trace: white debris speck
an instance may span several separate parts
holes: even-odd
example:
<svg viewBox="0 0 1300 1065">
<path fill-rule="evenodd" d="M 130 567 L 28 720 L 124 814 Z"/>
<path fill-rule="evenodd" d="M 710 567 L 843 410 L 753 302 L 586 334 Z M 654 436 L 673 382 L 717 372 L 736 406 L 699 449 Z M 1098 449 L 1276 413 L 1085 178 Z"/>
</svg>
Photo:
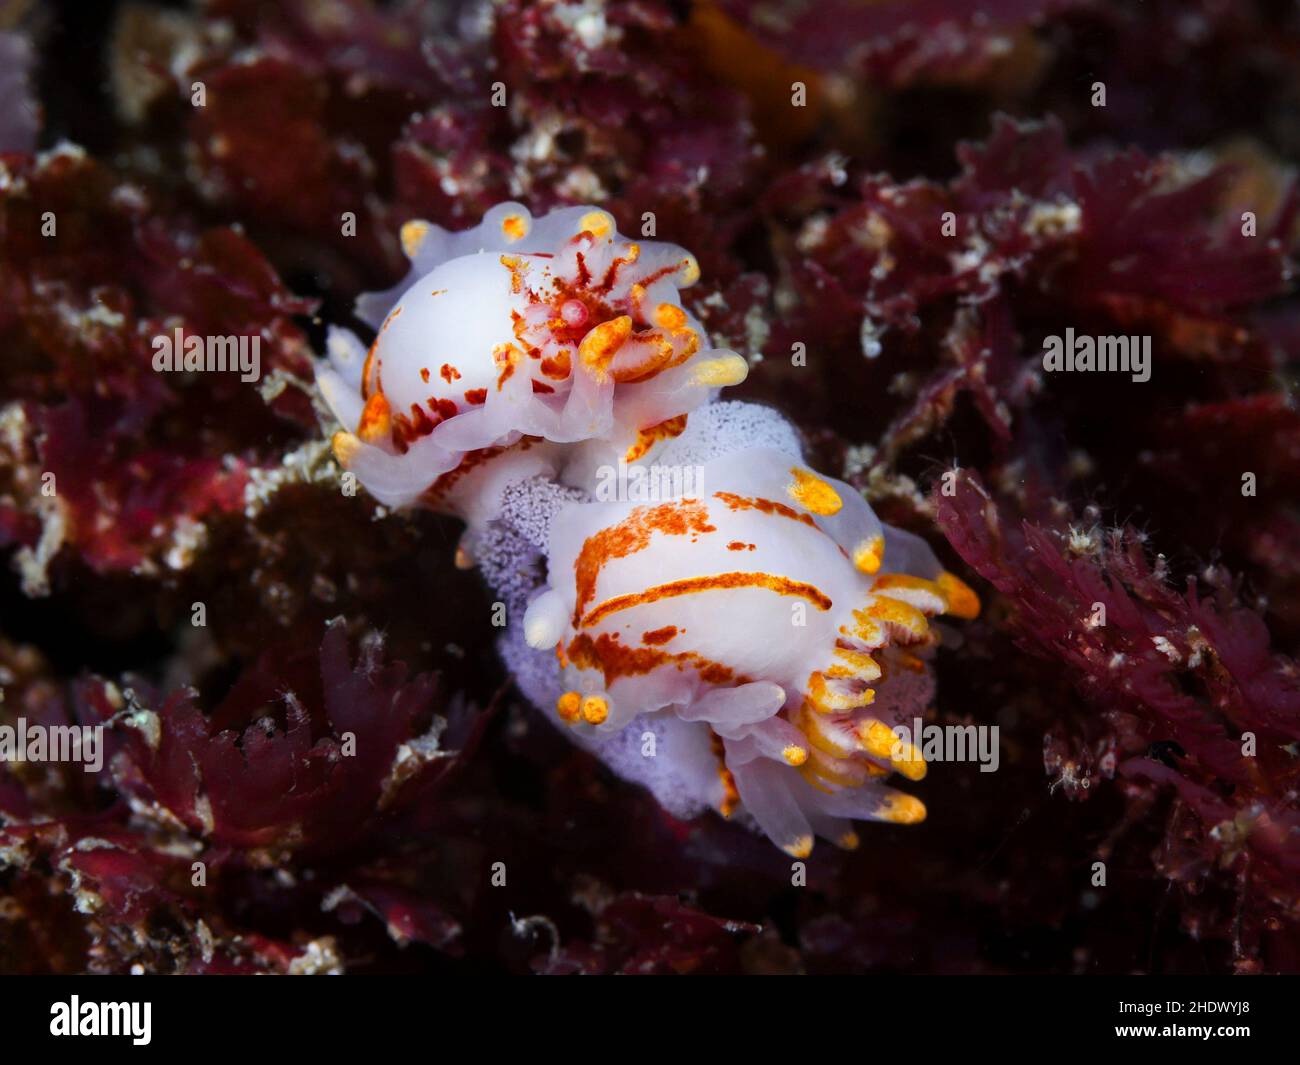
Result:
<svg viewBox="0 0 1300 1065">
<path fill-rule="evenodd" d="M 1157 649 L 1168 658 L 1170 662 L 1177 664 L 1181 661 L 1181 655 L 1175 646 L 1164 636 L 1156 636 L 1152 638 L 1152 642 Z"/>
<path fill-rule="evenodd" d="M 869 315 L 865 315 L 860 326 L 860 342 L 863 355 L 869 359 L 877 358 L 881 353 L 882 347 L 879 328 Z"/>
<path fill-rule="evenodd" d="M 618 27 L 611 27 L 606 20 L 604 0 L 578 0 L 574 2 L 557 4 L 553 11 L 554 18 L 571 32 L 586 49 L 597 49 L 621 40 L 622 32 Z"/>
<path fill-rule="evenodd" d="M 207 542 L 207 526 L 184 514 L 177 521 L 172 534 L 172 540 L 165 557 L 166 564 L 173 570 L 181 570 L 187 568 L 193 561 L 199 549 Z"/>
<path fill-rule="evenodd" d="M 15 553 L 14 563 L 19 574 L 23 593 L 30 598 L 42 597 L 49 594 L 48 567 L 63 544 L 67 530 L 67 518 L 66 509 L 60 499 L 42 497 L 40 504 L 42 515 L 42 527 L 41 534 L 34 548 L 23 546 Z"/>
<path fill-rule="evenodd" d="M 289 964 L 288 975 L 340 975 L 345 970 L 334 937 L 326 936 L 312 941 L 306 945 L 304 952 Z"/>
<path fill-rule="evenodd" d="M 806 220 L 796 237 L 796 246 L 799 251 L 805 253 L 813 251 L 823 243 L 828 229 L 828 219 L 823 215 L 815 215 Z"/>
<path fill-rule="evenodd" d="M 1055 204 L 1035 204 L 1029 212 L 1025 225 L 1026 232 L 1035 235 L 1059 236 L 1077 232 L 1081 226 L 1082 216 L 1081 208 L 1077 203 L 1067 202 Z"/>
<path fill-rule="evenodd" d="M 876 457 L 876 449 L 870 445 L 863 444 L 851 446 L 846 450 L 842 477 L 851 478 L 864 471 L 874 464 Z"/>
</svg>

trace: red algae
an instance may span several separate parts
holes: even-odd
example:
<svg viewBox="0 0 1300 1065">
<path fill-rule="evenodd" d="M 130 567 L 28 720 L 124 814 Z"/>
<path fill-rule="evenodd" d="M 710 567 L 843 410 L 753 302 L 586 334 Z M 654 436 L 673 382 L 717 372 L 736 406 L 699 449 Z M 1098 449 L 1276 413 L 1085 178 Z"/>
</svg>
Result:
<svg viewBox="0 0 1300 1065">
<path fill-rule="evenodd" d="M 1293 389 L 1300 321 L 1292 274 L 1300 227 L 1294 100 L 1300 97 L 1300 21 L 1288 5 L 1052 2 L 936 3 L 610 0 L 599 26 L 566 18 L 560 5 L 501 0 L 478 23 L 449 5 L 265 3 L 226 1 L 173 9 L 113 4 L 108 86 L 60 26 L 20 23 L 41 63 L 39 81 L 1 73 L 0 232 L 0 545 L 4 550 L 0 724 L 105 725 L 105 771 L 0 762 L 0 895 L 20 920 L 0 920 L 0 971 L 19 973 L 447 972 L 640 973 L 1300 972 L 1299 762 L 1300 432 Z M 627 232 L 690 247 L 703 275 L 684 303 L 713 339 L 753 358 L 743 398 L 780 405 L 798 421 L 811 457 L 865 492 L 883 518 L 925 537 L 987 605 L 938 667 L 937 723 L 1002 727 L 1002 763 L 994 780 L 950 766 L 927 779 L 925 835 L 890 831 L 889 856 L 818 853 L 806 892 L 746 829 L 709 818 L 686 826 L 521 711 L 493 654 L 495 604 L 449 561 L 459 528 L 430 512 L 392 518 L 339 482 L 312 391 L 312 360 L 359 293 L 391 286 L 402 273 L 401 224 L 415 217 L 460 230 L 516 195 L 534 212 L 595 201 Z M 645 507 L 582 553 L 578 617 L 600 608 L 601 567 L 660 538 L 711 535 L 699 511 Z M 1045 344 L 1066 331 L 1150 339 L 1151 378 L 1047 371 Z M 260 376 L 154 371 L 150 339 L 183 336 L 260 338 Z M 566 647 L 615 682 L 668 661 L 713 683 L 745 682 L 670 649 L 678 629 L 665 625 L 633 650 L 604 635 Z M 401 448 L 488 395 L 459 388 L 465 403 L 386 412 Z M 539 366 L 548 381 L 565 382 L 599 298 L 559 300 L 573 348 Z M 482 856 L 510 855 L 510 914 L 535 916 L 545 936 L 513 935 Z M 722 502 L 813 524 L 784 502 L 718 494 Z M 377 357 L 360 369 L 363 398 L 384 397 Z M 641 451 L 684 430 L 675 419 L 643 431 Z M 445 494 L 490 456 L 482 453 L 430 489 Z M 1110 866 L 1110 887 L 1088 891 L 1091 863 Z M 460 371 L 431 357 L 426 375 L 452 384 Z M 510 106 L 492 106 L 487 86 L 501 80 Z M 741 802 L 722 765 L 723 807 Z"/>
</svg>

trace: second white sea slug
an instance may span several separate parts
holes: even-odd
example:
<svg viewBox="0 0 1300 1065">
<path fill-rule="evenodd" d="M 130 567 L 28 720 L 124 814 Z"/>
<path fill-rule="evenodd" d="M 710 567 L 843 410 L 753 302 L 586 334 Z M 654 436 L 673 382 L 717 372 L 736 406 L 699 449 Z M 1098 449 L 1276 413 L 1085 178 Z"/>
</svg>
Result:
<svg viewBox="0 0 1300 1065">
<path fill-rule="evenodd" d="M 346 330 L 331 330 L 327 363 L 318 369 L 318 386 L 344 431 L 335 435 L 335 455 L 381 503 L 397 506 L 420 502 L 464 516 L 478 490 L 466 491 L 464 463 L 473 455 L 474 480 L 487 460 L 513 462 L 521 452 L 515 445 L 530 441 L 563 444 L 606 439 L 619 448 L 635 448 L 638 436 L 707 402 L 719 388 L 745 379 L 747 362 L 731 351 L 711 348 L 704 329 L 681 304 L 679 290 L 694 283 L 700 271 L 693 257 L 677 245 L 653 241 L 635 242 L 620 236 L 608 211 L 589 207 L 564 208 L 537 220 L 520 204 L 506 203 L 489 210 L 479 226 L 456 234 L 420 221 L 403 227 L 403 242 L 413 267 L 398 289 L 361 298 L 357 311 L 379 330 L 369 350 Z M 552 469 L 543 452 L 533 451 L 531 473 Z"/>
<path fill-rule="evenodd" d="M 631 722 L 668 714 L 691 727 L 672 731 L 676 759 L 698 765 L 710 749 L 716 761 L 716 804 L 728 815 L 739 807 L 778 845 L 798 857 L 809 853 L 815 833 L 844 846 L 854 846 L 853 818 L 912 823 L 925 817 L 921 802 L 880 782 L 893 771 L 916 781 L 926 767 L 916 748 L 898 743 L 892 727 L 921 711 L 933 690 L 925 660 L 937 639 L 927 619 L 945 612 L 969 618 L 979 609 L 973 592 L 942 568 L 920 539 L 882 526 L 856 490 L 816 474 L 784 450 L 758 446 L 720 455 L 700 465 L 691 488 L 661 502 L 575 502 L 561 507 L 550 525 L 546 557 L 550 586 L 531 602 L 524 620 L 525 641 L 558 657 L 560 672 L 554 711 L 592 746 L 620 733 Z"/>
</svg>

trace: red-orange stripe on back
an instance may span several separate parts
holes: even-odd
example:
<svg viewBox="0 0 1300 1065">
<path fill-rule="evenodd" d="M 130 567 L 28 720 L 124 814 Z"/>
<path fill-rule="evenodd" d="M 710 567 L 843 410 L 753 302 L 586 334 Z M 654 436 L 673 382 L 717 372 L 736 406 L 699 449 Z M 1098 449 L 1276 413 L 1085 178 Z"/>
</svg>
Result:
<svg viewBox="0 0 1300 1065">
<path fill-rule="evenodd" d="M 589 627 L 610 614 L 636 606 L 704 591 L 749 587 L 766 588 L 780 595 L 804 598 L 823 611 L 829 610 L 833 604 L 831 599 L 813 585 L 788 578 L 764 573 L 733 572 L 684 579 L 650 587 L 643 591 L 614 597 L 600 604 L 582 618 L 581 627 Z"/>
</svg>

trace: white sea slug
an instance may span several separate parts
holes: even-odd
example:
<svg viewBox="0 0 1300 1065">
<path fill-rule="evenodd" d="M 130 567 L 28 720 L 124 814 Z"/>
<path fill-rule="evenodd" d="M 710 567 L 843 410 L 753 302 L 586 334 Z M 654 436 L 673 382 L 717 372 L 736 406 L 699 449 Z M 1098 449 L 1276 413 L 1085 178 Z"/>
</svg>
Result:
<svg viewBox="0 0 1300 1065">
<path fill-rule="evenodd" d="M 620 236 L 609 212 L 591 207 L 564 208 L 535 220 L 524 206 L 509 202 L 490 209 L 476 228 L 452 233 L 426 222 L 410 222 L 401 233 L 412 271 L 395 290 L 361 297 L 357 312 L 378 330 L 369 350 L 347 330 L 330 330 L 327 362 L 317 369 L 318 386 L 344 431 L 334 435 L 335 456 L 382 503 L 398 506 L 421 502 L 471 519 L 489 517 L 494 503 L 484 502 L 483 467 L 511 465 L 509 479 L 556 470 L 554 445 L 602 439 L 623 450 L 712 398 L 719 387 L 743 381 L 748 364 L 732 351 L 710 348 L 705 330 L 681 305 L 679 292 L 700 276 L 695 259 L 680 247 L 658 241 L 634 242 Z"/>
<path fill-rule="evenodd" d="M 559 661 L 553 683 L 528 664 L 522 684 L 535 699 L 549 687 L 558 716 L 591 748 L 621 736 L 635 719 L 637 733 L 657 718 L 676 719 L 668 730 L 654 730 L 671 743 L 672 771 L 640 774 L 647 784 L 701 790 L 700 770 L 711 765 L 711 796 L 725 815 L 739 809 L 776 843 L 795 857 L 809 854 L 816 834 L 848 848 L 857 845 L 851 819 L 916 823 L 926 814 L 922 802 L 881 783 L 892 771 L 918 781 L 927 767 L 917 748 L 898 739 L 892 727 L 922 713 L 934 690 L 925 660 L 937 639 L 927 619 L 942 612 L 970 618 L 979 611 L 975 594 L 941 566 L 919 537 L 883 526 L 852 487 L 815 474 L 786 448 L 759 446 L 721 454 L 701 464 L 689 489 L 657 502 L 571 502 L 560 506 L 550 524 L 546 556 L 549 586 L 531 601 L 522 626 L 526 643 Z M 506 657 L 523 661 L 518 647 Z"/>
</svg>

